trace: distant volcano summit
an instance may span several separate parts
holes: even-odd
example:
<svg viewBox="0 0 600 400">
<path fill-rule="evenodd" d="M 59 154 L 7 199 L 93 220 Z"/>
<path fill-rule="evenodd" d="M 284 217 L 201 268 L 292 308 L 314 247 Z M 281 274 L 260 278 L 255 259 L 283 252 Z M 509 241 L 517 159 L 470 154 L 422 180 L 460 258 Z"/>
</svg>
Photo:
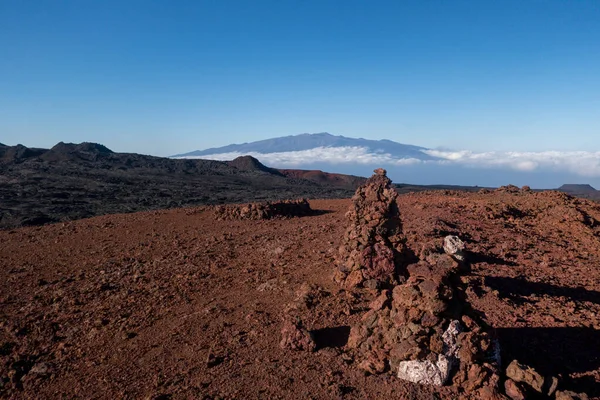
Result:
<svg viewBox="0 0 600 400">
<path fill-rule="evenodd" d="M 432 160 L 437 158 L 424 153 L 428 149 L 423 147 L 399 143 L 389 140 L 371 140 L 359 138 L 350 138 L 342 136 L 337 136 L 327 133 L 320 133 L 312 134 L 304 133 L 304 134 L 288 136 L 240 144 L 233 144 L 217 148 L 212 148 L 174 155 L 175 158 L 198 158 L 205 157 L 223 159 L 232 159 L 231 155 L 252 155 L 282 153 L 297 153 L 300 158 L 304 152 L 311 155 L 317 152 L 335 152 L 335 149 L 346 149 L 339 151 L 343 154 L 354 154 L 347 150 L 352 148 L 354 153 L 360 151 L 365 154 L 384 155 L 396 159 Z"/>
</svg>

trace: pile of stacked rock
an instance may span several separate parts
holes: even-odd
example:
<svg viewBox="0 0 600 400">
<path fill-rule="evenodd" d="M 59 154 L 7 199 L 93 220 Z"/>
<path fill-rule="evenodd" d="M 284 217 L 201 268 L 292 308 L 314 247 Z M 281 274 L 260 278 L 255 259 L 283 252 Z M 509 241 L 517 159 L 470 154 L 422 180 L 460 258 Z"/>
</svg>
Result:
<svg viewBox="0 0 600 400">
<path fill-rule="evenodd" d="M 397 195 L 384 169 L 377 169 L 373 177 L 357 190 L 351 207 L 346 216 L 349 224 L 340 249 L 335 279 L 348 290 L 360 286 L 376 290 L 377 296 L 359 322 L 351 327 L 347 347 L 354 355 L 359 367 L 367 373 L 376 374 L 392 371 L 398 378 L 416 383 L 435 385 L 455 385 L 463 395 L 459 398 L 499 400 L 505 399 L 522 400 L 529 398 L 552 398 L 559 400 L 584 400 L 588 398 L 585 394 L 558 390 L 558 379 L 551 377 L 543 377 L 532 369 L 515 361 L 509 365 L 504 376 L 500 377 L 500 347 L 493 330 L 472 311 L 464 299 L 464 289 L 460 274 L 469 270 L 467 254 L 464 242 L 456 236 L 439 237 L 422 245 L 418 258 L 408 259 L 397 202 Z M 304 285 L 295 300 L 284 309 L 280 346 L 285 349 L 314 351 L 318 348 L 312 331 L 308 330 L 302 320 L 322 297 L 324 292 L 318 288 Z"/>
<path fill-rule="evenodd" d="M 309 215 L 313 213 L 309 203 L 306 199 L 300 199 L 298 200 L 285 200 L 273 202 L 257 203 L 234 205 L 223 205 L 215 207 L 215 217 L 219 220 L 257 220 L 277 218 L 284 218 L 304 216 Z"/>
<path fill-rule="evenodd" d="M 362 318 L 361 322 L 351 329 L 348 347 L 355 349 L 362 360 L 358 366 L 370 373 L 381 373 L 390 369 L 403 379 L 422 384 L 444 385 L 450 383 L 459 385 L 469 392 L 480 390 L 493 394 L 499 382 L 498 371 L 499 358 L 497 341 L 486 326 L 468 314 L 466 308 L 457 296 L 454 277 L 458 272 L 460 264 L 449 255 L 431 252 L 427 259 L 408 266 L 409 277 L 406 283 L 398 285 L 392 290 L 386 290 L 371 304 L 371 308 Z"/>
<path fill-rule="evenodd" d="M 348 288 L 362 284 L 370 287 L 368 280 L 373 279 L 384 288 L 357 325 L 352 327 L 348 343 L 349 348 L 354 349 L 359 360 L 359 367 L 372 374 L 392 370 L 399 378 L 418 383 L 440 385 L 451 383 L 459 385 L 469 392 L 479 392 L 481 396 L 489 397 L 497 392 L 499 355 L 497 342 L 488 327 L 467 312 L 467 308 L 457 294 L 458 274 L 465 260 L 464 243 L 455 235 L 430 243 L 420 254 L 422 259 L 407 266 L 403 258 L 404 248 L 400 216 L 396 200 L 397 195 L 384 171 L 380 169 L 356 192 L 348 215 L 349 225 L 340 250 L 337 279 Z"/>
<path fill-rule="evenodd" d="M 391 181 L 386 175 L 386 171 L 378 168 L 375 173 L 363 186 L 359 187 L 352 199 L 351 209 L 347 213 L 348 227 L 339 250 L 338 269 L 335 279 L 348 288 L 356 287 L 361 285 L 372 288 L 387 287 L 396 284 L 404 278 L 404 273 L 401 269 L 404 246 L 400 216 L 396 200 L 398 194 L 391 185 Z"/>
</svg>

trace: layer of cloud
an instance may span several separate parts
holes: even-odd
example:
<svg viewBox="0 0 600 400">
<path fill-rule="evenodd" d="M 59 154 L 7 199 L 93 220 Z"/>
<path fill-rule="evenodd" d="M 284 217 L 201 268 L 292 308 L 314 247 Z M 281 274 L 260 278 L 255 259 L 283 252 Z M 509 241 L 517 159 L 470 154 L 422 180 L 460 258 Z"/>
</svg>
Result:
<svg viewBox="0 0 600 400">
<path fill-rule="evenodd" d="M 432 164 L 462 166 L 477 168 L 509 169 L 524 172 L 547 171 L 568 172 L 587 177 L 600 177 L 600 152 L 561 152 L 557 151 L 535 152 L 483 152 L 426 150 L 422 152 L 435 158 L 434 160 L 421 160 L 414 158 L 398 158 L 386 153 L 375 153 L 364 147 L 321 147 L 313 149 L 293 152 L 265 153 L 251 153 L 247 154 L 235 153 L 224 153 L 189 158 L 195 158 L 221 160 L 230 160 L 243 155 L 251 155 L 267 165 L 280 168 L 309 166 L 318 163 L 371 165 L 376 166 L 392 165 L 396 166 L 422 164 Z"/>
<path fill-rule="evenodd" d="M 343 164 L 382 165 L 408 165 L 423 162 L 414 158 L 395 158 L 391 155 L 386 153 L 372 153 L 369 149 L 362 147 L 319 147 L 313 149 L 291 152 L 261 153 L 240 153 L 234 152 L 199 156 L 195 157 L 183 157 L 190 158 L 220 160 L 231 160 L 243 155 L 249 155 L 255 157 L 263 163 L 275 167 L 296 167 L 318 163 Z"/>
<path fill-rule="evenodd" d="M 568 172 L 583 176 L 596 177 L 600 177 L 600 152 L 586 152 L 582 151 L 574 152 L 561 152 L 557 151 L 535 152 L 485 152 L 479 153 L 468 151 L 446 151 L 426 150 L 425 153 L 437 158 L 448 161 L 454 164 L 464 165 L 472 167 L 499 168 L 507 168 L 519 171 L 531 172 L 536 171 L 555 171 Z"/>
</svg>

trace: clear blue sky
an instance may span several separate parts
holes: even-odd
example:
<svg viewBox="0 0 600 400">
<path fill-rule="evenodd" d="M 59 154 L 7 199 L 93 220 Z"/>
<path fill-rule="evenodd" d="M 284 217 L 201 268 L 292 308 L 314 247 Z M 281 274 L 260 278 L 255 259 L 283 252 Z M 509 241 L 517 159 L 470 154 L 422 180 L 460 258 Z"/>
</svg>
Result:
<svg viewBox="0 0 600 400">
<path fill-rule="evenodd" d="M 327 132 L 353 137 L 384 138 L 422 146 L 477 150 L 600 150 L 600 0 L 523 1 L 463 1 L 245 0 L 178 1 L 0 0 L 0 143 L 49 147 L 59 141 L 103 143 L 114 150 L 166 155 L 216 146 L 306 132 Z"/>
</svg>

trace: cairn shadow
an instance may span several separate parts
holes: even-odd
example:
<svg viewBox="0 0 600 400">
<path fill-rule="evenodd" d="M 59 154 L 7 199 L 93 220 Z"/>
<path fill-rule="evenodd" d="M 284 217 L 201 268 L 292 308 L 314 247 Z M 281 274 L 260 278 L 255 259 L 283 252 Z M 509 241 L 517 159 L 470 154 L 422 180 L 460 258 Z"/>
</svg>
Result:
<svg viewBox="0 0 600 400">
<path fill-rule="evenodd" d="M 512 261 L 508 261 L 501 258 L 496 257 L 481 253 L 469 252 L 468 256 L 470 264 L 485 263 L 491 265 L 518 266 L 518 264 Z"/>
<path fill-rule="evenodd" d="M 502 297 L 507 297 L 519 301 L 524 301 L 523 298 L 533 294 L 538 295 L 546 295 L 556 297 L 566 297 L 576 301 L 585 301 L 600 304 L 600 292 L 590 290 L 583 288 L 575 288 L 563 287 L 541 282 L 532 282 L 522 278 L 496 277 L 485 277 L 485 285 L 499 292 Z"/>
<path fill-rule="evenodd" d="M 316 351 L 324 348 L 339 348 L 344 347 L 347 343 L 349 338 L 350 332 L 350 326 L 340 326 L 336 327 L 330 327 L 314 330 L 310 332 L 316 345 Z"/>
<path fill-rule="evenodd" d="M 554 376 L 559 378 L 559 390 L 572 390 L 576 392 L 584 392 L 591 396 L 600 396 L 600 384 L 590 373 L 600 368 L 600 350 L 597 345 L 600 341 L 600 331 L 592 328 L 584 328 L 567 327 L 563 328 L 500 328 L 496 329 L 501 345 L 501 356 L 505 367 L 514 359 L 533 368 L 544 376 Z M 579 378 L 575 378 L 568 376 L 575 373 L 589 373 Z"/>
<path fill-rule="evenodd" d="M 329 214 L 334 213 L 334 211 L 330 210 L 311 210 L 310 212 L 305 215 L 305 216 L 309 217 L 313 216 L 317 216 Z"/>
</svg>

